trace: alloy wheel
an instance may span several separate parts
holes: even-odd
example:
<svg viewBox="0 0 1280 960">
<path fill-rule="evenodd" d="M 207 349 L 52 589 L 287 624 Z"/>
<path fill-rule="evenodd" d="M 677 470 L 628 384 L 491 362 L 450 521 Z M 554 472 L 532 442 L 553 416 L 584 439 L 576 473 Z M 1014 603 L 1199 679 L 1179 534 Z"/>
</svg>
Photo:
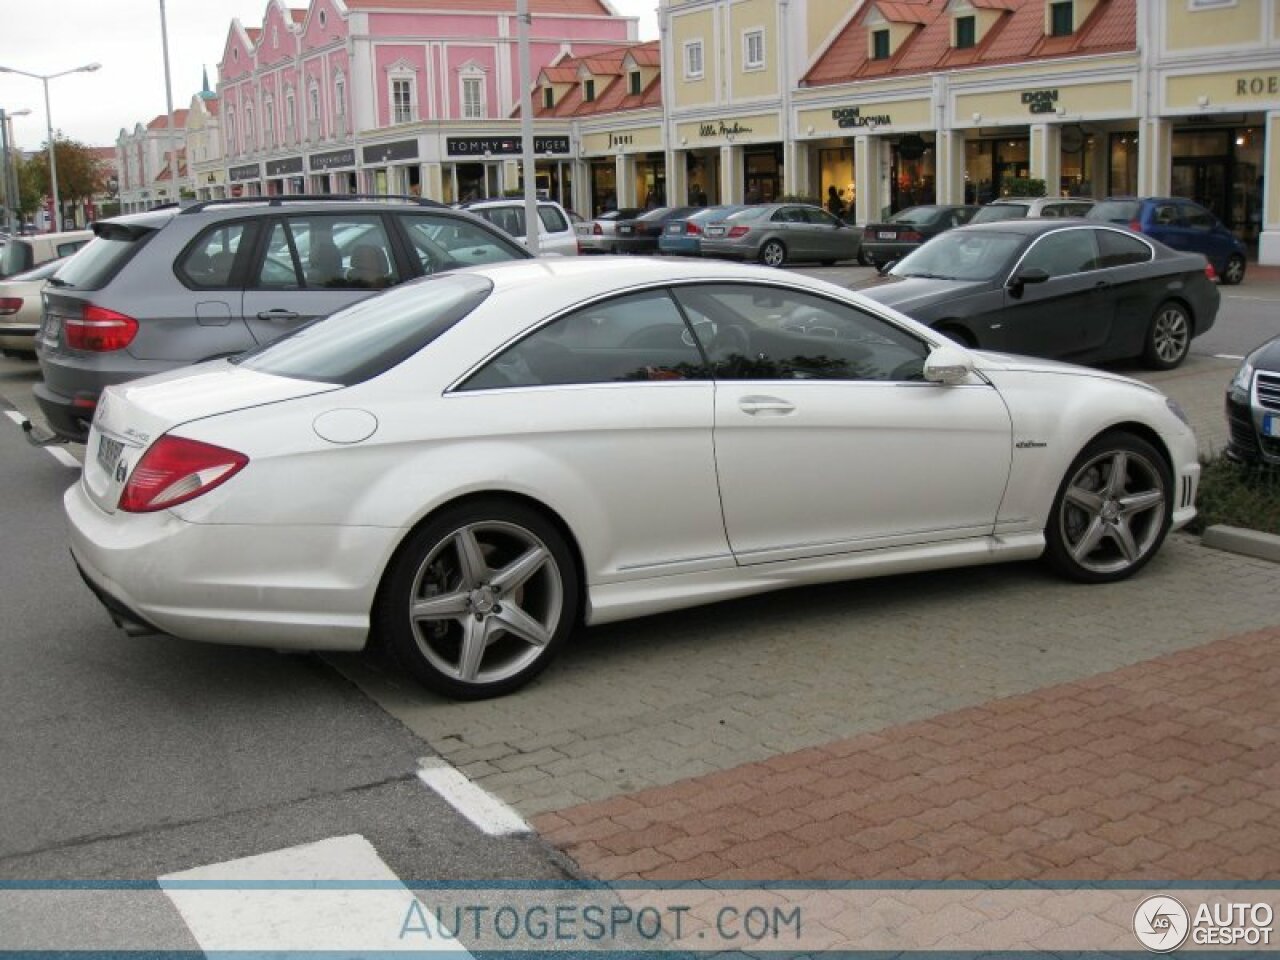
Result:
<svg viewBox="0 0 1280 960">
<path fill-rule="evenodd" d="M 1142 562 L 1158 544 L 1163 534 L 1166 511 L 1166 485 L 1163 473 L 1145 456 L 1133 450 L 1110 449 L 1087 460 L 1073 475 L 1064 490 L 1057 520 L 1061 539 L 1072 560 L 1082 569 L 1094 574 L 1109 575 L 1122 574 Z"/>
<path fill-rule="evenodd" d="M 1183 308 L 1173 302 L 1164 305 L 1158 310 L 1151 330 L 1149 348 L 1155 362 L 1166 368 L 1178 365 L 1184 358 L 1189 348 L 1190 336 L 1190 325 L 1188 316 Z"/>
</svg>

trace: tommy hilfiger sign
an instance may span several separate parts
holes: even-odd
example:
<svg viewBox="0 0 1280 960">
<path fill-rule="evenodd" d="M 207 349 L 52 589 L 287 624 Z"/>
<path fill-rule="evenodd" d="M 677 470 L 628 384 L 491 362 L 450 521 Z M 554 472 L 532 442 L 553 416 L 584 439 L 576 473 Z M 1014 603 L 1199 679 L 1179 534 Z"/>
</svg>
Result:
<svg viewBox="0 0 1280 960">
<path fill-rule="evenodd" d="M 495 155 L 516 155 L 522 153 L 522 139 L 518 136 L 510 137 L 446 137 L 446 150 L 451 155 L 482 156 L 486 154 Z M 565 136 L 534 137 L 534 153 L 568 154 L 570 149 L 569 138 Z"/>
</svg>

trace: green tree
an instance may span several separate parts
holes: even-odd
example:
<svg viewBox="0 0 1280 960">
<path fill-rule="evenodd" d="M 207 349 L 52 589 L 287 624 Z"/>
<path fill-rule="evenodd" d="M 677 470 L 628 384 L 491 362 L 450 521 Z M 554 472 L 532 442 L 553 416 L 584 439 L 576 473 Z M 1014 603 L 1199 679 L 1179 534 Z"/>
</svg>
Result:
<svg viewBox="0 0 1280 960">
<path fill-rule="evenodd" d="M 15 161 L 15 168 L 18 184 L 18 203 L 16 208 L 24 221 L 32 220 L 45 195 L 45 187 L 41 183 L 38 169 L 34 163 L 17 157 Z"/>
<path fill-rule="evenodd" d="M 73 203 L 88 199 L 105 191 L 105 172 L 89 148 L 78 142 L 56 135 L 54 139 L 60 201 Z M 46 141 L 40 153 L 29 162 L 36 169 L 42 196 L 51 195 L 51 183 L 48 166 L 48 145 Z"/>
</svg>

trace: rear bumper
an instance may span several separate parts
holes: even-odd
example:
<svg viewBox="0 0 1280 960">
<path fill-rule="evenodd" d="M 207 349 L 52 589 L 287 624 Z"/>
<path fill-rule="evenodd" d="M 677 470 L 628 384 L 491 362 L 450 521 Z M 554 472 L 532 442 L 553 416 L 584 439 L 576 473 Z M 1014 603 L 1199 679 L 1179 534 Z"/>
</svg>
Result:
<svg viewBox="0 0 1280 960">
<path fill-rule="evenodd" d="M 617 237 L 614 242 L 615 251 L 621 253 L 655 253 L 658 249 L 658 237 Z"/>
<path fill-rule="evenodd" d="M 864 239 L 862 249 L 865 254 L 878 263 L 883 263 L 902 258 L 920 247 L 921 243 L 914 243 L 868 240 Z"/>
<path fill-rule="evenodd" d="M 87 439 L 90 426 L 96 408 L 97 396 L 92 396 L 92 406 L 88 396 L 83 394 L 78 404 L 71 398 L 60 395 L 49 389 L 45 383 L 37 383 L 32 386 L 33 393 L 42 413 L 50 428 L 59 438 L 73 442 L 82 443 Z"/>
<path fill-rule="evenodd" d="M 743 260 L 753 259 L 758 256 L 758 250 L 754 248 L 749 248 L 731 241 L 715 240 L 703 237 L 700 250 L 702 255 Z"/>
</svg>

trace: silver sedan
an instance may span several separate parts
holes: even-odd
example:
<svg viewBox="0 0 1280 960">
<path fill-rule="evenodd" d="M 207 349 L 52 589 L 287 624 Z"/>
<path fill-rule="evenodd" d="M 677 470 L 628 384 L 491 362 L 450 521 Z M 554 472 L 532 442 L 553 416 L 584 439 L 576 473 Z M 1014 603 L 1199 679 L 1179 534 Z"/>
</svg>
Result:
<svg viewBox="0 0 1280 960">
<path fill-rule="evenodd" d="M 861 229 L 847 224 L 816 205 L 790 203 L 751 205 L 731 214 L 722 221 L 706 225 L 701 245 L 701 253 L 706 256 L 758 261 L 768 266 L 776 267 L 794 261 L 817 261 L 825 265 L 858 257 L 862 234 Z"/>
</svg>

